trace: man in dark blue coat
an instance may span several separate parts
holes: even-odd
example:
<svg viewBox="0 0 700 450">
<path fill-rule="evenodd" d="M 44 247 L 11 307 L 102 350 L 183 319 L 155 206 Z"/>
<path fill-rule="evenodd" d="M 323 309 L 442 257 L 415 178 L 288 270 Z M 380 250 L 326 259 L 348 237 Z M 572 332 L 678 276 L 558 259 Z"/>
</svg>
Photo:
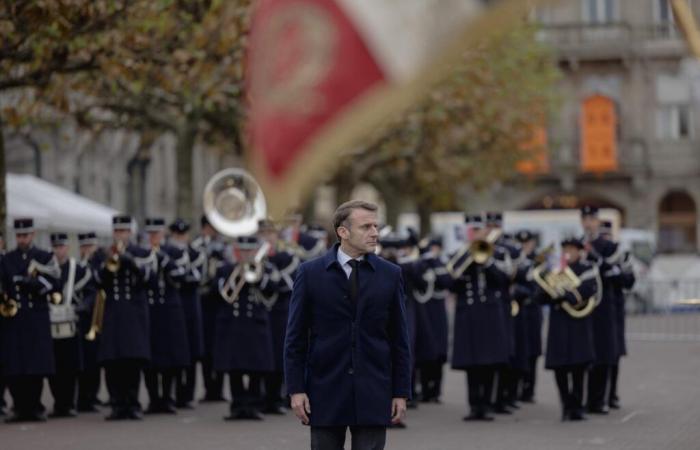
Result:
<svg viewBox="0 0 700 450">
<path fill-rule="evenodd" d="M 83 368 L 78 378 L 78 389 L 77 412 L 98 412 L 97 407 L 100 403 L 98 397 L 101 380 L 101 368 L 97 359 L 97 354 L 99 342 L 99 335 L 93 340 L 84 339 L 82 343 L 83 355 Z M 92 232 L 78 233 L 78 239 L 81 264 L 87 267 L 92 274 L 98 269 L 105 257 L 102 250 L 98 248 L 98 241 L 96 233 Z M 84 290 L 81 303 L 77 309 L 79 334 L 83 337 L 87 335 L 91 327 L 93 315 L 93 310 L 98 289 L 93 275 Z"/>
<path fill-rule="evenodd" d="M 496 369 L 506 364 L 510 357 L 509 334 L 506 330 L 505 309 L 502 302 L 511 302 L 503 293 L 503 285 L 510 282 L 510 267 L 507 254 L 501 246 L 492 246 L 492 254 L 482 261 L 471 251 L 470 247 L 465 247 L 452 256 L 446 267 L 453 279 L 451 289 L 457 296 L 454 324 L 452 366 L 455 370 L 466 370 L 470 413 L 463 419 L 467 421 L 489 421 L 494 419 L 487 414 Z M 470 228 L 472 241 L 485 241 L 488 236 L 488 229 L 483 227 L 483 218 L 479 215 L 466 217 Z"/>
<path fill-rule="evenodd" d="M 575 237 L 562 240 L 562 250 L 569 269 L 576 275 L 578 286 L 561 284 L 557 289 L 545 280 L 544 268 L 536 269 L 534 278 L 538 284 L 534 297 L 540 302 L 551 304 L 545 363 L 545 367 L 554 371 L 562 405 L 562 421 L 579 421 L 584 419 L 583 410 L 583 402 L 584 378 L 587 366 L 595 359 L 592 321 L 590 315 L 575 318 L 561 306 L 565 302 L 578 310 L 584 310 L 586 305 L 599 299 L 599 289 L 600 282 L 597 267 L 582 259 L 583 242 Z"/>
<path fill-rule="evenodd" d="M 360 201 L 351 201 L 340 205 L 334 215 L 334 229 L 340 241 L 323 256 L 302 264 L 297 272 L 292 295 L 285 347 L 285 376 L 293 410 L 303 423 L 311 425 L 311 449 L 339 450 L 344 448 L 345 437 L 348 426 L 352 434 L 352 449 L 384 449 L 387 426 L 400 420 L 404 414 L 411 387 L 411 356 L 405 316 L 403 285 L 400 268 L 374 255 L 378 238 L 377 205 Z"/>
<path fill-rule="evenodd" d="M 194 395 L 196 383 L 196 372 L 197 362 L 202 358 L 204 349 L 202 323 L 202 315 L 199 288 L 206 265 L 206 254 L 190 245 L 188 233 L 191 225 L 182 219 L 177 219 L 169 226 L 170 234 L 169 244 L 183 252 L 183 265 L 186 269 L 184 278 L 180 282 L 180 288 L 179 292 L 183 307 L 187 332 L 187 340 L 190 359 L 187 367 L 180 371 L 177 378 L 176 389 L 176 407 L 182 409 L 189 409 L 193 408 Z"/>
<path fill-rule="evenodd" d="M 201 231 L 199 236 L 193 240 L 191 245 L 198 255 L 197 259 L 193 261 L 193 265 L 198 266 L 202 277 L 199 291 L 201 304 L 203 349 L 201 361 L 202 372 L 205 394 L 202 402 L 216 402 L 225 401 L 223 394 L 223 381 L 222 374 L 213 369 L 214 328 L 220 299 L 217 290 L 212 282 L 218 270 L 229 258 L 226 251 L 226 245 L 220 240 L 218 232 L 209 222 L 206 215 L 202 215 L 200 222 Z"/>
<path fill-rule="evenodd" d="M 114 216 L 113 221 L 113 245 L 107 252 L 106 259 L 94 273 L 98 287 L 104 291 L 105 297 L 103 320 L 98 352 L 98 361 L 105 367 L 106 379 L 111 398 L 111 412 L 106 420 L 142 420 L 141 407 L 138 400 L 138 393 L 142 370 L 150 360 L 151 356 L 148 303 L 146 297 L 146 287 L 152 275 L 153 254 L 130 242 L 133 219 L 129 216 Z"/>
<path fill-rule="evenodd" d="M 150 246 L 152 275 L 148 281 L 146 291 L 149 308 L 151 355 L 151 361 L 144 371 L 146 385 L 149 395 L 149 405 L 146 411 L 147 414 L 161 413 L 176 414 L 173 392 L 175 380 L 180 371 L 190 363 L 189 347 L 183 307 L 179 291 L 181 282 L 185 277 L 187 269 L 185 265 L 188 255 L 184 250 L 164 243 L 165 220 L 161 218 L 147 218 L 144 228 L 148 234 Z"/>
<path fill-rule="evenodd" d="M 0 271 L 5 297 L 2 301 L 16 305 L 16 313 L 7 314 L 1 319 L 0 330 L 2 334 L 0 338 L 2 363 L 1 364 L 14 403 L 14 413 L 5 422 L 36 421 L 46 421 L 44 413 L 45 409 L 41 402 L 43 378 L 53 374 L 55 370 L 53 342 L 51 337 L 48 302 L 56 300 L 60 270 L 56 261 L 51 253 L 34 247 L 32 242 L 34 237 L 33 219 L 15 219 L 14 225 L 16 236 L 17 248 L 7 253 L 3 259 Z"/>
<path fill-rule="evenodd" d="M 271 221 L 266 220 L 260 222 L 259 231 L 260 238 L 269 244 L 271 249 L 267 259 L 274 267 L 278 280 L 276 293 L 269 298 L 261 297 L 262 302 L 268 310 L 270 318 L 270 323 L 273 347 L 273 360 L 274 366 L 272 371 L 265 375 L 264 381 L 265 389 L 265 414 L 284 414 L 286 410 L 286 400 L 282 393 L 282 388 L 284 380 L 284 359 L 283 354 L 289 306 L 295 273 L 301 261 L 299 257 L 288 244 L 279 240 L 279 234 L 277 229 Z"/>
<path fill-rule="evenodd" d="M 256 236 L 241 236 L 236 239 L 234 249 L 236 262 L 224 264 L 218 271 L 213 282 L 219 295 L 219 303 L 216 318 L 213 353 L 213 368 L 223 375 L 228 373 L 232 398 L 230 406 L 230 414 L 224 420 L 263 420 L 262 412 L 261 384 L 264 376 L 274 370 L 273 346 L 269 320 L 269 312 L 265 305 L 277 290 L 276 282 L 273 278 L 274 267 L 265 260 L 268 249 L 261 245 Z M 244 377 L 248 378 L 247 387 L 244 382 Z"/>
<path fill-rule="evenodd" d="M 91 282 L 92 277 L 90 268 L 68 255 L 68 235 L 64 233 L 54 233 L 50 235 L 54 253 L 61 270 L 60 282 L 58 287 L 61 294 L 61 299 L 60 303 L 50 305 L 51 332 L 53 340 L 56 365 L 56 373 L 49 378 L 49 382 L 54 401 L 53 411 L 49 417 L 75 417 L 77 377 L 83 366 L 83 355 L 82 346 L 84 338 L 77 325 L 78 319 L 76 311 L 81 308 L 84 302 L 85 295 L 90 296 Z"/>
<path fill-rule="evenodd" d="M 610 377 L 613 366 L 617 363 L 619 356 L 616 311 L 618 302 L 615 287 L 619 280 L 621 273 L 619 268 L 622 258 L 622 251 L 618 244 L 604 238 L 600 234 L 600 221 L 597 207 L 584 206 L 581 211 L 581 218 L 586 237 L 585 247 L 587 260 L 597 266 L 602 282 L 602 290 L 601 301 L 592 314 L 596 359 L 589 373 L 587 407 L 589 413 L 600 414 L 605 414 L 609 412 L 606 395 L 609 391 Z"/>
</svg>

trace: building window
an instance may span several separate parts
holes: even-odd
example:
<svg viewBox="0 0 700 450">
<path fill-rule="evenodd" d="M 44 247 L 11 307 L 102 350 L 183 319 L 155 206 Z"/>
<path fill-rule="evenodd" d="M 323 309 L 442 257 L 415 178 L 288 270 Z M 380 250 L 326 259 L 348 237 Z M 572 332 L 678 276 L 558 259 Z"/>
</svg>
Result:
<svg viewBox="0 0 700 450">
<path fill-rule="evenodd" d="M 617 0 L 583 0 L 583 15 L 585 23 L 594 24 L 603 24 L 615 22 L 617 19 Z"/>
<path fill-rule="evenodd" d="M 688 193 L 681 191 L 675 191 L 669 193 L 663 197 L 659 206 L 659 225 L 658 248 L 660 252 L 667 253 L 689 253 L 696 252 L 697 248 L 696 235 L 696 222 L 697 222 L 695 202 Z"/>
<path fill-rule="evenodd" d="M 669 0 L 653 0 L 654 10 L 655 31 L 656 37 L 664 37 L 668 38 L 677 36 L 677 32 L 675 24 L 675 19 L 670 4 Z"/>
<path fill-rule="evenodd" d="M 660 140 L 675 140 L 688 139 L 692 137 L 692 112 L 689 105 L 679 105 L 662 105 L 657 109 L 656 122 L 657 138 Z"/>
<path fill-rule="evenodd" d="M 582 104 L 580 116 L 580 158 L 581 170 L 585 172 L 605 172 L 614 171 L 618 169 L 617 148 L 617 130 L 618 122 L 615 104 L 612 99 L 601 95 L 595 95 L 586 99 Z"/>
</svg>

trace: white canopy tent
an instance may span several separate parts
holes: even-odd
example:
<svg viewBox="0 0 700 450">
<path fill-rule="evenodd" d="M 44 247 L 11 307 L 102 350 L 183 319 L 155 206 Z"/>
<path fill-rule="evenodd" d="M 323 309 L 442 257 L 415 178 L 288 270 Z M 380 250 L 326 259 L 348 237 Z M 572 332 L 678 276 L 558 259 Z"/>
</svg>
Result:
<svg viewBox="0 0 700 450">
<path fill-rule="evenodd" d="M 42 242 L 48 233 L 56 231 L 62 231 L 74 234 L 82 232 L 93 231 L 100 236 L 106 237 L 111 235 L 112 229 L 111 219 L 118 211 L 58 186 L 31 175 L 22 175 L 7 173 L 6 178 L 7 202 L 7 231 L 11 234 L 14 219 L 22 217 L 30 217 L 34 219 L 35 228 Z"/>
</svg>

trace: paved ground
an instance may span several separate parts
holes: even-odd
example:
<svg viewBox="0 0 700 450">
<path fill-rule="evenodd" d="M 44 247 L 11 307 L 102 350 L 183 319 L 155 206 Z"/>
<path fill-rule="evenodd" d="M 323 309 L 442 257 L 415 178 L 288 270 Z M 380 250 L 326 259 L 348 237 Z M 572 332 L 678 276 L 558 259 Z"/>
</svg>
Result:
<svg viewBox="0 0 700 450">
<path fill-rule="evenodd" d="M 463 375 L 459 372 L 448 372 L 443 405 L 426 405 L 408 412 L 409 430 L 390 430 L 387 449 L 441 450 L 464 449 L 645 449 L 699 449 L 700 443 L 700 344 L 691 342 L 662 342 L 636 341 L 629 344 L 630 356 L 623 361 L 621 393 L 624 408 L 608 416 L 593 418 L 583 423 L 559 423 L 560 411 L 551 373 L 541 370 L 537 404 L 525 406 L 513 416 L 500 416 L 496 422 L 484 424 L 464 423 L 461 418 L 465 412 L 464 400 L 465 392 Z M 144 422 L 106 423 L 100 414 L 84 415 L 77 419 L 55 420 L 35 425 L 0 425 L 0 449 L 66 450 L 159 449 L 255 450 L 308 449 L 308 430 L 291 417 L 273 417 L 262 423 L 232 423 L 221 421 L 226 409 L 225 404 L 205 404 L 192 411 L 173 416 L 148 417 Z"/>
</svg>

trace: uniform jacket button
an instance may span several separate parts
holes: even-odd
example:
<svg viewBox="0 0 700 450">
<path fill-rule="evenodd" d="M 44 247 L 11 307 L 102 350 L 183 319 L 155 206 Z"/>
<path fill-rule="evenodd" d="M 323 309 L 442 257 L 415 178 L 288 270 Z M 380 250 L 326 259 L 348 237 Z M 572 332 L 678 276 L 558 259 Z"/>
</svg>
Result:
<svg viewBox="0 0 700 450">
<path fill-rule="evenodd" d="M 233 316 L 236 317 L 240 316 L 239 315 L 239 311 L 238 310 L 234 310 L 233 312 Z"/>
</svg>

